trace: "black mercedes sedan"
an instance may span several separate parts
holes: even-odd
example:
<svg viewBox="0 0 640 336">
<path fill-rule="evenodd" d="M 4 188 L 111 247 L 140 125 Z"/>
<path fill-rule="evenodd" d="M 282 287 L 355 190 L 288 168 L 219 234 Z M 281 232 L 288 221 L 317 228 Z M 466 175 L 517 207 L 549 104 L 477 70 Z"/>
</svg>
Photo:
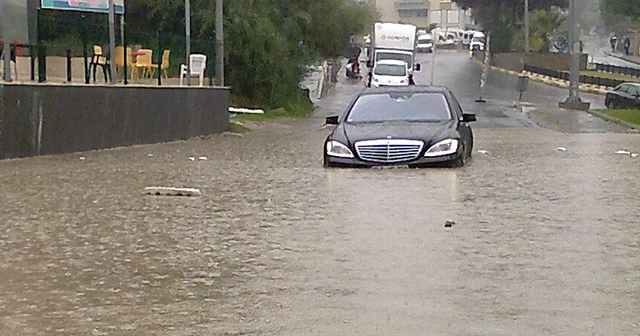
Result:
<svg viewBox="0 0 640 336">
<path fill-rule="evenodd" d="M 447 87 L 425 86 L 413 86 L 386 88 L 367 88 L 359 93 L 352 101 L 342 116 L 334 115 L 326 118 L 326 124 L 337 125 L 324 142 L 324 167 L 356 167 L 393 166 L 424 167 L 438 166 L 461 167 L 470 159 L 473 147 L 473 133 L 469 123 L 477 120 L 474 114 L 464 113 L 453 93 Z"/>
<path fill-rule="evenodd" d="M 622 83 L 606 93 L 605 100 L 605 106 L 611 109 L 635 109 L 640 108 L 640 83 Z"/>
</svg>

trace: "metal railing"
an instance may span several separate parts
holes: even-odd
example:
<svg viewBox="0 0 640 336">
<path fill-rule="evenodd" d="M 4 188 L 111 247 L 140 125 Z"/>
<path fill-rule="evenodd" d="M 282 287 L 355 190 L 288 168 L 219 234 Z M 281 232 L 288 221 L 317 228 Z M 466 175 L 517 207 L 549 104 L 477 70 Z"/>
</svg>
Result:
<svg viewBox="0 0 640 336">
<path fill-rule="evenodd" d="M 640 69 L 638 69 L 627 67 L 618 66 L 609 64 L 598 63 L 594 63 L 595 65 L 595 70 L 599 71 L 616 74 L 627 75 L 625 76 L 640 77 Z"/>
</svg>

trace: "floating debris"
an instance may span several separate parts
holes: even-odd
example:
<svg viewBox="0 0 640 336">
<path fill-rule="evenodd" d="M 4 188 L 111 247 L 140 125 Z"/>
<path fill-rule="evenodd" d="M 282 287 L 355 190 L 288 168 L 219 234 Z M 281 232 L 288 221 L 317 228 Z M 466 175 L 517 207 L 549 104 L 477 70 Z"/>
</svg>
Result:
<svg viewBox="0 0 640 336">
<path fill-rule="evenodd" d="M 558 147 L 557 150 L 560 151 L 567 151 L 567 148 L 563 147 Z"/>
<path fill-rule="evenodd" d="M 447 220 L 444 225 L 446 229 L 447 228 L 451 228 L 453 225 L 457 224 L 453 221 L 449 221 Z"/>
<path fill-rule="evenodd" d="M 481 154 L 489 154 L 489 151 L 485 150 L 478 150 L 478 153 Z"/>
<path fill-rule="evenodd" d="M 619 150 L 614 153 L 616 154 L 629 155 L 633 154 L 631 152 L 624 150 Z"/>
<path fill-rule="evenodd" d="M 204 156 L 200 156 L 198 159 L 198 160 L 203 161 L 207 161 L 208 159 L 208 157 Z"/>
<path fill-rule="evenodd" d="M 202 192 L 198 189 L 194 188 L 187 188 L 165 187 L 145 187 L 145 191 L 147 195 L 166 196 L 201 196 Z"/>
<path fill-rule="evenodd" d="M 640 156 L 640 154 L 636 153 L 632 153 L 631 155 L 630 153 L 631 157 L 636 158 Z"/>
<path fill-rule="evenodd" d="M 228 110 L 232 113 L 238 113 L 257 114 L 264 114 L 264 110 L 260 109 L 255 109 L 239 108 L 229 107 Z"/>
<path fill-rule="evenodd" d="M 86 159 L 87 158 L 83 156 L 78 159 L 81 161 L 85 161 Z"/>
<path fill-rule="evenodd" d="M 150 153 L 146 156 L 150 157 L 154 157 L 155 155 L 151 153 Z"/>
<path fill-rule="evenodd" d="M 194 157 L 189 157 L 189 161 L 194 161 L 197 159 Z"/>
</svg>

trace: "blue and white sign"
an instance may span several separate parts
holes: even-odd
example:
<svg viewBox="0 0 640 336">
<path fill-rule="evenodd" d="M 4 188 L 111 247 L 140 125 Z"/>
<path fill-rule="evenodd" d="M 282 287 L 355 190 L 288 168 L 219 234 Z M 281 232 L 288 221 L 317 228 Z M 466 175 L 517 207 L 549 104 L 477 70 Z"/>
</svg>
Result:
<svg viewBox="0 0 640 336">
<path fill-rule="evenodd" d="M 41 8 L 44 9 L 70 10 L 75 11 L 79 11 L 103 13 L 108 13 L 109 9 L 109 0 L 41 0 Z M 124 14 L 124 0 L 114 0 L 115 10 L 116 14 Z"/>
</svg>

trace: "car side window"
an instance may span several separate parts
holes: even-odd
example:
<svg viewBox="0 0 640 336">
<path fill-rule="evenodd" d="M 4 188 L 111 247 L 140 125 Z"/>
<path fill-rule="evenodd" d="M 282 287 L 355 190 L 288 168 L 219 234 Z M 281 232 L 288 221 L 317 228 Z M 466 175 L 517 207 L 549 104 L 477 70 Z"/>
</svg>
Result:
<svg viewBox="0 0 640 336">
<path fill-rule="evenodd" d="M 459 119 L 462 117 L 463 111 L 457 99 L 453 93 L 451 92 L 450 91 L 450 96 L 452 100 L 453 110 L 455 114 L 457 119 Z"/>
<path fill-rule="evenodd" d="M 628 89 L 627 91 L 630 95 L 634 96 L 638 94 L 638 91 L 636 86 L 634 86 L 630 85 L 629 87 L 628 85 Z"/>
</svg>

